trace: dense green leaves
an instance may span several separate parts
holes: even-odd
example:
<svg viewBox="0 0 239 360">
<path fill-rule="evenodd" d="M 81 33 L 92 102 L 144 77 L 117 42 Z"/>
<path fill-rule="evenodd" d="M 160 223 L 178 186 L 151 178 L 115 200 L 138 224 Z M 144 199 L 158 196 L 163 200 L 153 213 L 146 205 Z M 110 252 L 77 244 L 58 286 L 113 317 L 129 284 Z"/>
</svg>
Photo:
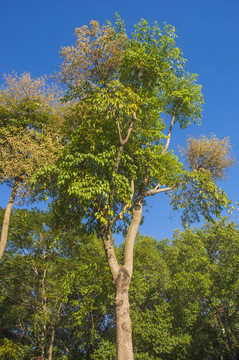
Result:
<svg viewBox="0 0 239 360">
<path fill-rule="evenodd" d="M 64 244 L 56 240 L 60 231 L 55 232 L 51 220 L 51 214 L 34 211 L 19 210 L 12 213 L 13 224 L 10 229 L 9 238 L 9 243 L 5 258 L 1 261 L 0 319 L 1 337 L 3 341 L 1 349 L 6 354 L 8 344 L 12 355 L 17 347 L 23 352 L 19 355 L 19 359 L 30 359 L 34 356 L 40 355 L 48 358 L 49 352 L 53 350 L 53 358 L 64 359 L 72 356 L 86 358 L 88 351 L 91 355 L 101 342 L 101 333 L 107 332 L 109 326 L 111 309 L 110 298 L 111 290 L 109 273 L 104 260 L 104 253 L 101 245 L 95 236 L 90 237 L 85 235 L 61 234 L 61 238 L 65 239 Z"/>
<path fill-rule="evenodd" d="M 9 235 L 9 243 L 5 258 L 1 261 L 0 322 L 0 355 L 2 359 L 29 359 L 42 353 L 48 357 L 52 331 L 54 332 L 53 349 L 53 359 L 81 358 L 86 359 L 115 359 L 114 331 L 115 323 L 110 275 L 104 260 L 104 252 L 100 241 L 94 236 L 88 236 L 76 228 L 69 232 L 54 230 L 51 214 L 38 211 L 16 210 L 12 215 L 13 220 Z M 238 299 L 239 253 L 239 233 L 235 224 L 223 220 L 206 225 L 201 229 L 189 229 L 183 232 L 176 231 L 172 242 L 166 240 L 159 242 L 154 239 L 138 235 L 135 247 L 135 264 L 130 293 L 135 359 L 178 359 L 199 358 L 203 360 L 217 360 L 221 355 L 225 359 L 237 359 L 239 346 L 238 341 L 239 306 Z M 119 260 L 122 256 L 124 244 L 117 251 Z"/>
</svg>

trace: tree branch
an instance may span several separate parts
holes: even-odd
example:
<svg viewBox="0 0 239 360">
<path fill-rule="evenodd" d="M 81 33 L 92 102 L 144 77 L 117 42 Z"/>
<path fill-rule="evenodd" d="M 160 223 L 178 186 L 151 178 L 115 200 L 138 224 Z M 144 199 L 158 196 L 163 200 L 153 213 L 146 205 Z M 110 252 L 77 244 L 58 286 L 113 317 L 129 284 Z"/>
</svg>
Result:
<svg viewBox="0 0 239 360">
<path fill-rule="evenodd" d="M 157 194 L 163 192 L 171 191 L 172 190 L 179 186 L 182 182 L 181 182 L 179 183 L 178 183 L 170 187 L 165 188 L 161 188 L 161 185 L 159 184 L 153 189 L 149 190 L 146 194 L 145 197 Z"/>
<path fill-rule="evenodd" d="M 169 129 L 167 136 L 168 137 L 166 143 L 166 144 L 163 150 L 162 151 L 161 155 L 163 155 L 168 149 L 170 142 L 171 134 L 172 130 L 175 120 L 176 116 L 176 112 L 179 105 L 177 104 L 174 111 L 171 121 Z M 165 118 L 166 120 L 167 115 Z"/>
<path fill-rule="evenodd" d="M 11 210 L 16 197 L 19 186 L 19 185 L 21 182 L 22 181 L 18 178 L 16 178 L 11 192 L 10 198 L 7 205 L 5 210 L 3 222 L 2 227 L 0 243 L 0 259 L 1 259 L 4 253 L 7 242 L 9 225 Z"/>
<path fill-rule="evenodd" d="M 128 129 L 127 134 L 125 139 L 122 138 L 121 130 L 120 127 L 119 123 L 119 119 L 117 118 L 116 122 L 119 136 L 119 142 L 120 144 L 119 149 L 116 160 L 115 159 L 114 169 L 114 173 L 111 182 L 110 187 L 111 189 L 109 197 L 109 204 L 111 208 L 115 191 L 114 187 L 115 175 L 116 174 L 117 174 L 121 158 L 121 155 L 124 149 L 124 145 L 128 142 L 131 132 L 133 128 L 134 123 L 137 119 L 135 111 L 134 113 L 133 111 L 132 120 Z"/>
<path fill-rule="evenodd" d="M 133 128 L 134 123 L 137 119 L 135 111 L 134 113 L 133 111 L 132 120 L 128 129 L 127 134 L 124 140 L 122 137 L 121 131 L 119 123 L 119 119 L 117 119 L 117 126 L 119 137 L 120 145 L 124 146 L 128 141 L 130 136 L 130 134 Z"/>
<path fill-rule="evenodd" d="M 168 115 L 167 113 L 162 122 L 162 124 L 164 124 L 168 116 Z"/>
<path fill-rule="evenodd" d="M 119 273 L 120 267 L 117 260 L 110 234 L 110 230 L 107 225 L 103 224 L 102 222 L 98 221 L 98 226 L 100 233 L 101 238 L 102 238 L 106 255 L 109 267 L 113 278 L 113 283 L 117 280 Z"/>
<path fill-rule="evenodd" d="M 132 212 L 132 218 L 128 231 L 125 242 L 124 255 L 124 266 L 125 268 L 128 272 L 131 278 L 133 270 L 133 253 L 135 240 L 137 233 L 142 217 L 142 211 L 143 205 L 141 200 L 139 200 L 134 206 Z"/>
</svg>

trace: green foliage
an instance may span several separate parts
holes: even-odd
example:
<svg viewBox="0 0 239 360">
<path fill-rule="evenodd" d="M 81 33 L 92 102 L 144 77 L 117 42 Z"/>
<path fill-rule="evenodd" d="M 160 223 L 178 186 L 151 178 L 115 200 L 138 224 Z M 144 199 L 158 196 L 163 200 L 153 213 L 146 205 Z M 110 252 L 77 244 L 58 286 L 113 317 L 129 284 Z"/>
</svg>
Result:
<svg viewBox="0 0 239 360">
<path fill-rule="evenodd" d="M 111 286 L 111 278 L 104 259 L 104 253 L 101 243 L 96 237 L 85 234 L 82 229 L 73 229 L 69 233 L 62 229 L 55 229 L 52 214 L 36 210 L 28 211 L 23 209 L 13 211 L 6 257 L 1 261 L 0 276 L 1 287 L 0 294 L 0 359 L 30 359 L 38 356 L 42 344 L 46 355 L 49 347 L 51 330 L 55 329 L 53 357 L 61 360 L 72 357 L 112 360 L 116 358 L 116 350 L 114 342 L 115 319 L 113 310 L 114 296 Z M 237 360 L 239 346 L 238 341 L 239 305 L 238 301 L 239 253 L 239 232 L 235 224 L 224 219 L 206 225 L 201 229 L 189 229 L 175 232 L 173 241 L 158 241 L 149 237 L 138 235 L 135 246 L 135 266 L 130 291 L 131 313 L 132 319 L 135 359 L 162 359 L 167 360 L 197 358 L 204 360 L 216 360 L 222 356 L 226 359 Z M 124 248 L 123 244 L 117 252 L 120 260 Z"/>
<path fill-rule="evenodd" d="M 102 334 L 108 333 L 111 338 L 110 314 L 112 305 L 110 301 L 112 297 L 111 282 L 109 272 L 104 261 L 104 252 L 101 244 L 95 236 L 80 235 L 75 233 L 64 233 L 60 235 L 59 231 L 54 230 L 51 213 L 46 213 L 36 210 L 14 210 L 12 216 L 12 225 L 9 232 L 9 244 L 4 258 L 1 262 L 0 275 L 1 288 L 0 293 L 0 338 L 5 338 L 13 344 L 9 351 L 18 347 L 22 350 L 24 359 L 30 359 L 37 356 L 43 347 L 45 355 L 49 349 L 52 330 L 54 334 L 54 341 L 53 358 L 65 359 L 65 346 L 68 350 L 68 356 L 83 357 L 87 353 L 92 353 L 100 346 Z M 61 236 L 62 242 L 56 241 L 56 236 Z M 5 346 L 1 351 L 7 351 Z"/>
<path fill-rule="evenodd" d="M 92 21 L 89 28 L 85 26 L 76 29 L 76 42 L 74 46 L 63 48 L 61 52 L 63 59 L 59 79 L 69 86 L 64 99 L 74 99 L 65 123 L 65 133 L 67 144 L 61 153 L 61 157 L 56 165 L 38 173 L 33 182 L 37 187 L 40 182 L 42 191 L 53 196 L 55 212 L 67 223 L 73 223 L 72 218 L 82 219 L 91 231 L 97 231 L 99 223 L 109 224 L 113 231 L 122 231 L 122 222 L 118 225 L 116 220 L 121 219 L 127 227 L 131 216 L 131 208 L 141 197 L 146 198 L 155 187 L 177 187 L 179 183 L 188 181 L 187 172 L 173 152 L 167 151 L 171 134 L 170 125 L 166 126 L 165 119 L 169 117 L 173 123 L 178 122 L 181 128 L 185 128 L 192 122 L 200 123 L 202 102 L 201 86 L 196 83 L 197 75 L 185 72 L 185 60 L 175 42 L 175 28 L 165 24 L 162 30 L 156 22 L 152 27 L 143 19 L 135 27 L 135 32 L 128 38 L 125 32 L 123 21 L 117 16 L 115 27 L 109 23 L 101 28 L 97 22 Z M 210 209 L 214 213 L 221 204 L 220 199 L 215 207 Z"/>
<path fill-rule="evenodd" d="M 1 147 L 0 156 L 0 183 L 4 182 L 12 187 L 16 181 L 18 184 L 18 194 L 22 199 L 32 197 L 34 201 L 34 196 L 30 184 L 30 179 L 33 174 L 42 167 L 54 163 L 57 157 L 57 152 L 60 148 L 59 131 L 62 122 L 63 108 L 59 101 L 61 94 L 60 90 L 53 86 L 48 86 L 45 77 L 34 79 L 27 73 L 20 76 L 14 73 L 5 77 L 5 84 L 0 90 L 0 143 Z"/>
<path fill-rule="evenodd" d="M 209 170 L 200 169 L 199 171 L 195 170 L 185 175 L 185 180 L 180 185 L 178 191 L 171 194 L 171 203 L 174 210 L 182 209 L 182 220 L 183 226 L 200 220 L 200 214 L 208 221 L 212 221 L 214 216 L 220 217 L 223 209 L 227 207 L 230 213 L 232 209 L 231 203 L 226 194 L 222 189 L 218 187 Z"/>
<path fill-rule="evenodd" d="M 211 353 L 210 347 L 213 347 L 213 354 L 214 358 L 220 355 L 227 359 L 237 359 L 239 353 L 238 332 L 238 327 L 239 317 L 238 311 L 239 307 L 238 298 L 238 291 L 239 251 L 239 232 L 235 223 L 228 223 L 227 219 L 223 219 L 219 222 L 215 222 L 205 226 L 197 233 L 205 247 L 210 263 L 210 275 L 211 281 L 210 292 L 208 296 L 205 300 L 202 307 L 204 316 L 198 320 L 199 325 L 194 328 L 195 333 L 194 338 L 199 338 L 200 342 L 196 348 L 199 354 L 204 350 L 204 356 L 207 357 L 205 346 L 200 348 L 201 343 L 207 344 L 208 353 Z M 198 330 L 200 328 L 200 335 Z M 195 351 L 195 347 L 192 349 Z"/>
<path fill-rule="evenodd" d="M 188 230 L 175 233 L 175 238 L 172 244 L 163 246 L 163 251 L 166 257 L 166 262 L 171 273 L 170 285 L 165 293 L 170 305 L 170 312 L 173 316 L 173 328 L 180 326 L 184 333 L 191 337 L 187 349 L 187 354 L 183 358 L 217 359 L 222 357 L 226 359 L 237 359 L 239 350 L 238 337 L 238 296 L 238 258 L 239 233 L 235 223 L 228 223 L 225 218 L 218 222 L 214 221 L 200 229 Z"/>
</svg>

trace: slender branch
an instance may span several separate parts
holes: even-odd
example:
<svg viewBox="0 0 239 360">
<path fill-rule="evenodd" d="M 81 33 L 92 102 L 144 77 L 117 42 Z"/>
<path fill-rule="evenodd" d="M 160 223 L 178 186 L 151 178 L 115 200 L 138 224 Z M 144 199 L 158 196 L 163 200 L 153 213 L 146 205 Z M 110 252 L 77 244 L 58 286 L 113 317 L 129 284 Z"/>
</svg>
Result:
<svg viewBox="0 0 239 360">
<path fill-rule="evenodd" d="M 171 134 L 172 130 L 175 120 L 175 116 L 173 116 L 171 120 L 171 121 L 169 129 L 167 136 L 167 139 L 166 144 L 163 150 L 162 151 L 161 155 L 163 155 L 168 149 L 170 142 Z"/>
<path fill-rule="evenodd" d="M 103 241 L 105 251 L 108 263 L 113 279 L 114 283 L 116 281 L 119 274 L 119 271 L 120 267 L 117 260 L 110 234 L 110 230 L 108 226 L 99 221 L 98 222 L 98 227 L 100 234 L 101 238 Z"/>
<path fill-rule="evenodd" d="M 165 115 L 163 122 L 162 120 L 162 124 L 164 124 L 168 116 L 168 114 L 166 114 L 166 117 Z"/>
<path fill-rule="evenodd" d="M 115 161 L 114 168 L 113 176 L 112 177 L 110 187 L 109 202 L 109 206 L 112 207 L 115 191 L 114 185 L 115 181 L 115 176 L 118 172 L 118 170 L 120 163 L 123 150 L 124 149 L 123 145 L 120 145 L 118 153 Z"/>
<path fill-rule="evenodd" d="M 171 135 L 173 126 L 175 121 L 177 108 L 178 108 L 179 104 L 178 103 L 175 107 L 173 115 L 171 121 L 169 129 L 167 136 L 167 139 L 166 144 L 163 150 L 162 151 L 161 155 L 163 155 L 168 149 L 170 142 Z"/>
<path fill-rule="evenodd" d="M 117 117 L 116 125 L 117 123 L 117 129 L 118 131 L 120 144 L 122 145 L 123 140 L 122 137 L 121 131 L 119 123 L 119 119 Z"/>
<path fill-rule="evenodd" d="M 182 182 L 175 184 L 172 186 L 171 187 L 161 188 L 161 185 L 159 184 L 153 189 L 149 190 L 146 194 L 145 197 L 157 194 L 163 192 L 171 191 L 172 190 L 179 186 Z"/>
<path fill-rule="evenodd" d="M 119 137 L 120 145 L 124 146 L 128 141 L 134 124 L 137 119 L 135 111 L 134 113 L 133 111 L 132 120 L 128 129 L 127 134 L 124 140 L 122 137 L 122 135 L 119 123 L 119 119 L 117 119 L 117 126 Z"/>
</svg>

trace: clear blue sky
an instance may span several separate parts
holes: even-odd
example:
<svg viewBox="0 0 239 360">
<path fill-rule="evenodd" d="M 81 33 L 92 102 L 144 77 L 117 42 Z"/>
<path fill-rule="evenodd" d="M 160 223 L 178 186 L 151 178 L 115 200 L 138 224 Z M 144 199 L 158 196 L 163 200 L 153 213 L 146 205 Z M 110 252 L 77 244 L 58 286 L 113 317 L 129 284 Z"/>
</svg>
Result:
<svg viewBox="0 0 239 360">
<path fill-rule="evenodd" d="M 69 45 L 74 43 L 74 29 L 83 25 L 87 25 L 92 19 L 97 20 L 102 24 L 109 20 L 114 22 L 114 13 L 118 12 L 125 21 L 128 33 L 133 32 L 133 26 L 143 17 L 151 23 L 156 21 L 161 25 L 166 22 L 175 26 L 178 34 L 177 44 L 181 49 L 188 60 L 187 68 L 190 72 L 199 73 L 199 81 L 203 86 L 203 92 L 205 99 L 202 124 L 200 127 L 192 126 L 185 130 L 174 129 L 171 144 L 176 151 L 178 145 L 184 145 L 186 136 L 215 133 L 219 139 L 229 135 L 233 148 L 234 153 L 239 161 L 239 144 L 238 140 L 239 126 L 239 25 L 239 0 L 233 0 L 131 0 L 111 1 L 49 0 L 35 1 L 31 0 L 0 1 L 0 74 L 15 71 L 19 73 L 29 72 L 34 76 L 49 74 L 57 70 L 60 63 L 59 50 L 61 46 Z M 174 229 L 180 226 L 180 215 L 172 213 L 166 196 L 161 194 L 150 201 L 152 207 L 145 215 L 145 221 L 140 231 L 148 235 L 160 238 L 172 235 Z M 228 178 L 220 184 L 234 202 L 239 200 L 238 190 L 239 176 L 239 167 L 237 166 L 227 172 Z M 5 207 L 9 193 L 5 187 L 1 187 L 0 206 Z M 238 213 L 233 217 L 238 220 Z"/>
</svg>

